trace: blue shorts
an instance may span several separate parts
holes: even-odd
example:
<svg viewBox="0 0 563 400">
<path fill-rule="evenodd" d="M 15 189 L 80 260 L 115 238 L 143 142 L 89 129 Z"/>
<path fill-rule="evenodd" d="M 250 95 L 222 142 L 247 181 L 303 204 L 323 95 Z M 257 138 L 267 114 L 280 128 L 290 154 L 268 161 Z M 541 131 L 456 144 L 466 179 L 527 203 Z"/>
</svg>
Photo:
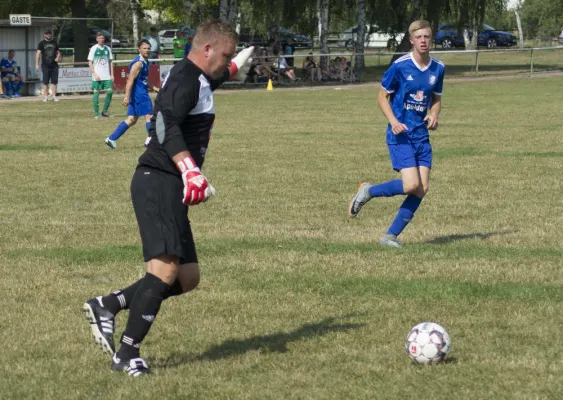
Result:
<svg viewBox="0 0 563 400">
<path fill-rule="evenodd" d="M 148 95 L 145 97 L 139 98 L 132 101 L 128 104 L 127 115 L 130 116 L 143 116 L 147 115 L 152 114 L 153 110 L 152 105 L 152 101 Z"/>
<path fill-rule="evenodd" d="M 429 141 L 425 141 L 421 142 L 400 144 L 394 144 L 388 145 L 391 163 L 394 170 L 399 171 L 405 168 L 424 166 L 430 168 L 432 164 L 432 147 Z"/>
</svg>

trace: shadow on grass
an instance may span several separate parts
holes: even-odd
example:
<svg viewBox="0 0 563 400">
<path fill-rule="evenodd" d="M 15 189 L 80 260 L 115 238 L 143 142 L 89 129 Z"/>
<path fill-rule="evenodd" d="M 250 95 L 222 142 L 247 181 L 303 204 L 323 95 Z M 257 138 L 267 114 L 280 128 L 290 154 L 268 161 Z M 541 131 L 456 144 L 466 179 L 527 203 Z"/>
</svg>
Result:
<svg viewBox="0 0 563 400">
<path fill-rule="evenodd" d="M 503 231 L 499 232 L 476 233 L 464 234 L 458 234 L 442 236 L 436 237 L 423 243 L 427 244 L 443 244 L 455 242 L 470 239 L 479 239 L 484 240 L 494 236 L 500 236 L 515 233 L 514 231 Z"/>
<path fill-rule="evenodd" d="M 287 347 L 288 343 L 295 342 L 319 336 L 323 336 L 331 333 L 347 331 L 365 326 L 363 323 L 345 323 L 337 321 L 351 316 L 345 316 L 341 317 L 330 317 L 316 323 L 306 324 L 295 330 L 288 332 L 282 332 L 260 336 L 256 336 L 245 339 L 233 339 L 227 340 L 220 344 L 211 347 L 205 352 L 198 355 L 172 353 L 168 358 L 157 358 L 150 360 L 150 364 L 156 368 L 173 368 L 187 363 L 199 361 L 213 361 L 244 354 L 251 351 L 270 352 L 275 352 L 284 353 L 290 351 Z"/>
</svg>

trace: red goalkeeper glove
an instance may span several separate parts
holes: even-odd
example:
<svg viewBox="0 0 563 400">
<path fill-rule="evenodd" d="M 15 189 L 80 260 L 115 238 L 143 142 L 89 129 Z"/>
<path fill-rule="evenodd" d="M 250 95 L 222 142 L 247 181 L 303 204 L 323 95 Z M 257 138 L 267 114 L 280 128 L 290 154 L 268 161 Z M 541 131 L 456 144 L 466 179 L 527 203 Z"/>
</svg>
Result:
<svg viewBox="0 0 563 400">
<path fill-rule="evenodd" d="M 184 185 L 183 198 L 183 203 L 187 205 L 196 205 L 203 201 L 207 200 L 206 191 L 208 184 L 206 177 L 201 172 L 197 165 L 194 161 L 192 157 L 187 157 L 177 163 L 178 168 L 181 173 Z"/>
</svg>

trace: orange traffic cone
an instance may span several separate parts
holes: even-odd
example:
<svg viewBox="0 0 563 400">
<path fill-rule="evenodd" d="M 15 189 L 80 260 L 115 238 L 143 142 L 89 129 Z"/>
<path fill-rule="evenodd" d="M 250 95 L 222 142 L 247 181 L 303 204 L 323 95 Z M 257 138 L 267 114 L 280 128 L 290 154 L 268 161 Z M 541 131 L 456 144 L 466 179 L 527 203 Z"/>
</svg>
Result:
<svg viewBox="0 0 563 400">
<path fill-rule="evenodd" d="M 271 79 L 268 80 L 267 89 L 265 89 L 269 91 L 273 90 L 273 84 Z"/>
</svg>

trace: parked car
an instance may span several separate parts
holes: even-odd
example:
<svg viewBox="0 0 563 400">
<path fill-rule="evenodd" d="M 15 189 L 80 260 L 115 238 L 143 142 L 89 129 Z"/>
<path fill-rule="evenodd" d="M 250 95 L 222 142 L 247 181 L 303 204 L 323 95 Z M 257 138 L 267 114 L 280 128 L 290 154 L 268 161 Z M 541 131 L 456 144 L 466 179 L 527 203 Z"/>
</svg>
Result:
<svg viewBox="0 0 563 400">
<path fill-rule="evenodd" d="M 173 47 L 173 39 L 175 38 L 176 34 L 178 31 L 178 29 L 170 29 L 166 30 L 162 30 L 158 32 L 158 36 L 160 43 L 161 47 L 165 48 L 169 48 Z"/>
<path fill-rule="evenodd" d="M 119 46 L 122 47 L 136 47 L 136 44 L 133 44 L 129 37 L 123 36 L 118 36 L 113 38 L 119 41 Z"/>
<path fill-rule="evenodd" d="M 280 27 L 278 31 L 279 31 L 279 41 L 282 46 L 286 44 L 289 39 L 293 39 L 295 48 L 313 48 L 313 42 L 312 38 L 306 35 L 294 32 L 288 29 Z"/>
<path fill-rule="evenodd" d="M 239 45 L 242 46 L 246 45 L 255 46 L 265 46 L 268 41 L 268 36 L 257 32 L 253 32 L 248 28 L 242 28 L 239 34 Z"/>
<path fill-rule="evenodd" d="M 364 48 L 385 48 L 390 50 L 394 50 L 403 38 L 405 33 L 393 33 L 392 31 L 382 32 L 377 25 L 366 25 L 366 37 L 364 43 Z M 338 45 L 351 51 L 358 42 L 358 33 L 359 27 L 356 26 L 346 29 L 343 33 L 339 35 L 339 40 Z"/>
<path fill-rule="evenodd" d="M 490 48 L 495 48 L 498 46 L 504 46 L 509 47 L 517 44 L 517 37 L 511 33 L 497 30 L 486 24 L 482 24 L 477 41 L 479 46 Z M 439 45 L 444 49 L 450 49 L 456 47 L 464 47 L 463 28 L 460 32 L 455 24 L 443 24 L 439 26 L 434 38 L 434 42 Z M 470 40 L 473 36 L 473 30 L 468 30 Z"/>
</svg>

